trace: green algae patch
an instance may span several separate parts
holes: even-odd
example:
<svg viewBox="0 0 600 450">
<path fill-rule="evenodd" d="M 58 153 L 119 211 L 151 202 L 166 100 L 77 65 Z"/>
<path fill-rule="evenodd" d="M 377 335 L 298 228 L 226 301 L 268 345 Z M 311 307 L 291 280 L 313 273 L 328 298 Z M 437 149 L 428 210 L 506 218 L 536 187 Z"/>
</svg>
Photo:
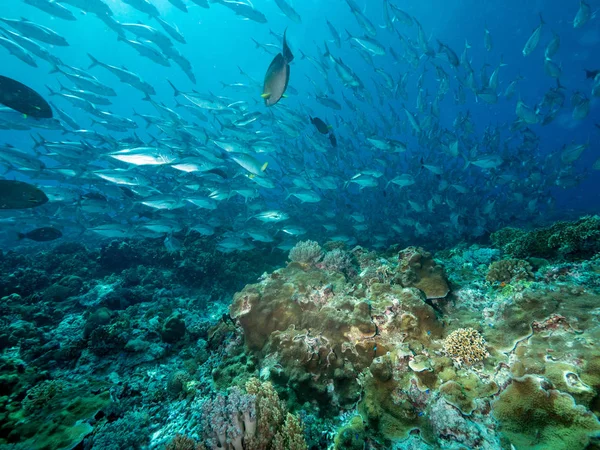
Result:
<svg viewBox="0 0 600 450">
<path fill-rule="evenodd" d="M 334 442 L 334 450 L 360 450 L 364 449 L 365 441 L 367 435 L 365 425 L 361 417 L 359 416 L 354 416 L 344 425 L 338 429 Z"/>
<path fill-rule="evenodd" d="M 20 442 L 28 448 L 39 450 L 52 450 L 69 449 L 81 442 L 83 438 L 93 431 L 93 427 L 85 421 L 93 418 L 96 414 L 110 403 L 110 393 L 106 390 L 96 393 L 99 389 L 92 391 L 89 384 L 71 385 L 46 381 L 34 386 L 29 392 L 21 404 L 21 408 L 10 413 L 3 422 L 1 431 L 5 437 L 0 443 Z"/>
<path fill-rule="evenodd" d="M 502 433 L 509 441 L 515 447 L 521 450 L 563 450 L 582 449 L 587 446 L 592 436 L 600 431 L 600 423 L 593 413 L 581 406 L 576 404 L 571 396 L 554 389 L 544 389 L 540 383 L 540 379 L 532 376 L 526 376 L 520 379 L 514 379 L 493 404 L 492 409 L 493 414 L 500 423 Z"/>
</svg>

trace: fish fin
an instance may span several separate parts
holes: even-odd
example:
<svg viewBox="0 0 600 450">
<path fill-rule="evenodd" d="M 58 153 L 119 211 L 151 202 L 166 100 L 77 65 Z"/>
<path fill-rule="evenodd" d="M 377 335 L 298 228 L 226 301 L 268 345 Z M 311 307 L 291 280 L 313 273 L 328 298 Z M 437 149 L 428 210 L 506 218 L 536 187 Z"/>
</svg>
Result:
<svg viewBox="0 0 600 450">
<path fill-rule="evenodd" d="M 271 93 L 263 93 L 262 95 L 261 93 L 261 98 L 266 99 L 270 98 L 271 97 Z"/>
<path fill-rule="evenodd" d="M 266 169 L 268 165 L 268 162 L 266 162 L 262 165 L 261 170 L 261 172 L 264 172 Z"/>
</svg>

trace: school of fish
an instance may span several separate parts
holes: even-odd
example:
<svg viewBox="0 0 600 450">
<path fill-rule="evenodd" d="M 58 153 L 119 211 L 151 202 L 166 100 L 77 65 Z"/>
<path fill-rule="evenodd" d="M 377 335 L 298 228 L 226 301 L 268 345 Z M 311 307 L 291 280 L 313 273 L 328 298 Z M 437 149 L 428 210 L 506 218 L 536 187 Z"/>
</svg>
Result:
<svg viewBox="0 0 600 450">
<path fill-rule="evenodd" d="M 185 36 L 176 22 L 164 20 L 155 0 L 122 0 L 134 17 L 117 16 L 104 0 L 23 0 L 22 16 L 0 18 L 0 60 L 37 73 L 45 81 L 35 88 L 51 105 L 52 117 L 35 115 L 45 109 L 8 80 L 0 87 L 0 131 L 19 134 L 18 145 L 0 142 L 0 189 L 0 239 L 47 241 L 64 237 L 95 236 L 106 238 L 146 237 L 163 239 L 168 249 L 178 249 L 180 233 L 197 233 L 217 239 L 220 252 L 244 251 L 263 245 L 287 251 L 300 239 L 335 240 L 382 249 L 395 242 L 445 244 L 480 238 L 500 227 L 529 222 L 554 208 L 553 189 L 572 189 L 600 168 L 600 159 L 587 171 L 576 169 L 577 161 L 599 136 L 573 135 L 572 142 L 561 143 L 544 158 L 539 157 L 540 131 L 562 115 L 594 123 L 593 99 L 600 97 L 600 69 L 593 67 L 580 75 L 588 90 L 573 90 L 562 84 L 561 39 L 539 12 L 531 12 L 532 29 L 522 48 L 513 49 L 524 61 L 535 58 L 554 86 L 534 102 L 518 89 L 523 78 L 505 79 L 503 57 L 494 53 L 495 39 L 487 24 L 481 24 L 480 44 L 489 55 L 488 61 L 476 61 L 471 55 L 473 40 L 457 50 L 426 28 L 396 0 L 377 0 L 377 13 L 366 12 L 364 0 L 337 0 L 356 20 L 351 32 L 334 17 L 323 17 L 322 36 L 312 31 L 313 47 L 294 48 L 294 35 L 304 26 L 301 1 L 275 0 L 281 16 L 272 17 L 247 0 L 169 0 L 175 18 L 185 14 L 203 17 L 218 9 L 238 18 L 241 29 L 248 20 L 270 29 L 271 43 L 254 40 L 255 60 L 263 66 L 264 80 L 248 74 L 249 68 L 239 67 L 219 93 L 203 89 L 198 61 L 202 60 L 202 45 Z M 157 86 L 147 81 L 151 73 L 138 73 L 90 51 L 73 64 L 58 57 L 54 49 L 73 46 L 59 31 L 78 21 L 94 22 L 105 30 L 103 39 L 117 50 L 130 46 L 149 68 L 159 66 L 187 77 L 188 85 L 166 79 L 160 81 L 173 95 L 157 96 Z M 584 0 L 563 7 L 571 18 L 570 33 L 599 25 L 591 6 Z M 125 85 L 132 113 L 126 116 L 111 112 L 113 103 Z M 510 122 L 497 122 L 492 113 L 499 104 L 513 104 L 514 114 Z M 47 20 L 34 22 L 26 18 L 32 10 L 42 11 Z M 484 128 L 477 124 L 483 114 L 492 117 Z M 151 107 L 152 113 L 137 113 Z"/>
</svg>

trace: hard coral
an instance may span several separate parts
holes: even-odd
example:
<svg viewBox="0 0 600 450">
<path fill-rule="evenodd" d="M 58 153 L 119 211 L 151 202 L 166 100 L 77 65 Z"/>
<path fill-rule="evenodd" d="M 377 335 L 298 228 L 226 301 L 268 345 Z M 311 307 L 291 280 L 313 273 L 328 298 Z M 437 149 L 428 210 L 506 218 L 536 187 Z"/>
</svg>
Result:
<svg viewBox="0 0 600 450">
<path fill-rule="evenodd" d="M 498 282 L 508 282 L 520 280 L 533 280 L 534 276 L 531 265 L 526 261 L 518 259 L 505 259 L 499 261 L 493 262 L 489 267 L 488 273 L 486 277 L 486 280 L 491 283 Z"/>
<path fill-rule="evenodd" d="M 299 242 L 290 250 L 289 254 L 289 258 L 292 262 L 296 262 L 309 265 L 314 265 L 321 259 L 322 255 L 322 250 L 320 246 L 317 242 L 308 240 Z"/>
<path fill-rule="evenodd" d="M 396 280 L 400 284 L 404 287 L 415 287 L 423 291 L 428 299 L 441 298 L 445 297 L 449 293 L 450 289 L 446 280 L 443 268 L 436 263 L 433 259 L 431 253 L 427 252 L 421 248 L 413 247 L 408 247 L 400 252 L 398 256 L 399 259 Z"/>
<path fill-rule="evenodd" d="M 544 258 L 574 259 L 593 255 L 600 250 L 600 216 L 588 216 L 574 222 L 557 222 L 551 226 L 530 231 L 526 231 L 512 228 L 504 228 L 491 234 L 491 238 L 494 245 L 500 248 L 507 254 L 513 257 L 522 258 L 533 256 Z"/>
<path fill-rule="evenodd" d="M 500 422 L 502 431 L 516 448 L 523 449 L 545 449 L 562 450 L 581 449 L 586 448 L 591 436 L 600 431 L 600 423 L 594 415 L 583 407 L 576 405 L 572 397 L 553 389 L 547 389 L 542 386 L 539 378 L 527 375 L 521 379 L 514 379 L 499 397 L 493 405 L 493 414 Z"/>
<path fill-rule="evenodd" d="M 445 353 L 456 361 L 460 365 L 471 365 L 475 363 L 483 361 L 489 354 L 486 349 L 485 341 L 478 331 L 472 328 L 459 328 L 451 333 L 444 341 L 444 349 Z"/>
</svg>

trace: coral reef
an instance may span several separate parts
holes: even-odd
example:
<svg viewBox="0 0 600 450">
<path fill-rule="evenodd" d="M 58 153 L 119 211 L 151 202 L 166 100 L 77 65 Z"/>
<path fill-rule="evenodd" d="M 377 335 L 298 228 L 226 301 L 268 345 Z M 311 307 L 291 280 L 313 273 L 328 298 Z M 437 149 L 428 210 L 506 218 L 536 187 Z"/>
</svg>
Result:
<svg viewBox="0 0 600 450">
<path fill-rule="evenodd" d="M 556 224 L 535 235 L 543 251 L 528 253 L 532 232 L 505 231 L 504 260 L 499 249 L 459 246 L 433 255 L 419 247 L 378 251 L 305 241 L 295 246 L 286 266 L 284 253 L 264 259 L 264 252 L 222 255 L 203 236 L 181 237 L 188 244 L 182 252 L 168 252 L 159 241 L 116 240 L 92 251 L 79 244 L 62 244 L 35 257 L 0 252 L 0 449 L 56 449 L 60 448 L 201 450 L 215 448 L 226 450 L 403 449 L 587 449 L 599 444 L 600 332 L 598 309 L 600 298 L 600 262 L 592 256 L 595 217 L 569 224 Z M 519 241 L 524 253 L 512 255 L 510 251 Z M 572 246 L 554 246 L 558 236 Z"/>
<path fill-rule="evenodd" d="M 472 365 L 482 361 L 489 355 L 486 349 L 485 341 L 478 331 L 472 328 L 461 328 L 454 331 L 448 335 L 444 341 L 444 352 L 459 364 Z"/>
<path fill-rule="evenodd" d="M 573 222 L 557 222 L 548 227 L 529 231 L 512 228 L 504 228 L 491 234 L 491 239 L 494 245 L 500 248 L 506 254 L 516 258 L 538 257 L 542 258 L 571 260 L 576 259 L 588 258 L 600 251 L 600 216 L 588 216 Z"/>
<path fill-rule="evenodd" d="M 526 261 L 518 259 L 506 259 L 494 262 L 490 266 L 486 278 L 487 281 L 491 283 L 508 283 L 512 281 L 525 280 L 533 280 L 534 276 L 531 264 Z"/>
<path fill-rule="evenodd" d="M 544 388 L 540 379 L 533 376 L 526 376 L 522 379 L 513 379 L 511 383 L 494 403 L 492 410 L 495 417 L 500 420 L 502 433 L 507 436 L 516 448 L 531 449 L 537 449 L 550 448 L 558 450 L 564 450 L 578 448 L 586 448 L 592 436 L 600 432 L 600 423 L 596 417 L 582 406 L 578 406 L 570 395 L 548 387 Z"/>
<path fill-rule="evenodd" d="M 321 247 L 317 242 L 308 240 L 310 241 L 302 241 L 296 244 L 290 251 L 288 257 L 290 261 L 309 265 L 313 265 L 317 263 L 322 257 L 322 251 Z"/>
<path fill-rule="evenodd" d="M 446 280 L 443 268 L 436 263 L 429 252 L 424 251 L 422 248 L 408 247 L 400 252 L 398 256 L 399 262 L 397 272 L 397 279 L 402 286 L 407 287 L 415 287 L 423 291 L 428 299 L 438 298 L 442 298 L 446 296 L 450 290 Z"/>
</svg>

